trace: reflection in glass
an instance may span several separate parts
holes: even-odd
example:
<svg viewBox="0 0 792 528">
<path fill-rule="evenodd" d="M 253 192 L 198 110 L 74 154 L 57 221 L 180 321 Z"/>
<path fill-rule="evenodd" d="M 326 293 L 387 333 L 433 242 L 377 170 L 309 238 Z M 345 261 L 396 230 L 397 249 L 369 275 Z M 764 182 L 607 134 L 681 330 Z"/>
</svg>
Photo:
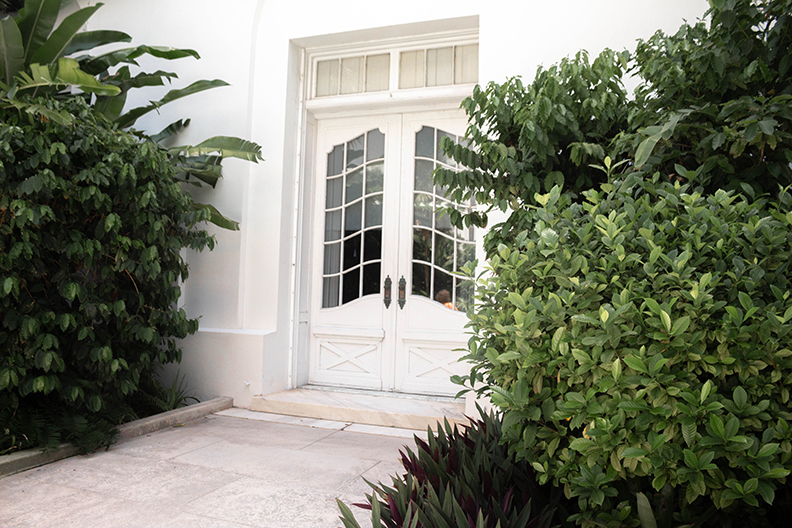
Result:
<svg viewBox="0 0 792 528">
<path fill-rule="evenodd" d="M 445 269 L 445 270 L 452 271 L 454 267 L 454 244 L 452 240 L 437 233 L 435 233 L 434 240 L 435 240 L 434 253 L 434 264 Z"/>
<path fill-rule="evenodd" d="M 382 194 L 377 194 L 366 198 L 365 223 L 365 228 L 382 225 Z"/>
<path fill-rule="evenodd" d="M 341 239 L 341 210 L 336 210 L 326 212 L 325 227 L 325 241 L 331 241 Z"/>
<path fill-rule="evenodd" d="M 334 307 L 338 306 L 339 290 L 339 282 L 340 276 L 333 276 L 323 278 L 323 302 L 322 307 L 325 308 Z"/>
<path fill-rule="evenodd" d="M 349 170 L 357 167 L 361 165 L 363 161 L 364 143 L 364 134 L 347 143 L 347 159 L 346 168 Z"/>
<path fill-rule="evenodd" d="M 360 269 L 359 267 L 343 274 L 343 294 L 342 303 L 345 304 L 360 297 Z"/>
<path fill-rule="evenodd" d="M 327 176 L 329 177 L 341 174 L 343 170 L 343 166 L 344 148 L 342 144 L 334 147 L 332 151 L 328 155 L 328 159 Z"/>
<path fill-rule="evenodd" d="M 364 296 L 366 295 L 379 293 L 380 289 L 380 262 L 364 265 L 362 290 Z"/>
<path fill-rule="evenodd" d="M 434 271 L 434 290 L 432 298 L 436 297 L 438 292 L 445 290 L 450 293 L 454 290 L 453 284 L 453 280 L 452 276 L 440 270 L 435 268 Z"/>
<path fill-rule="evenodd" d="M 345 208 L 346 215 L 345 218 L 345 223 L 344 236 L 348 236 L 356 232 L 361 230 L 362 201 L 359 201 Z"/>
<path fill-rule="evenodd" d="M 349 203 L 361 197 L 363 190 L 363 169 L 361 168 L 348 174 L 346 184 L 346 198 L 345 203 Z"/>
<path fill-rule="evenodd" d="M 432 232 L 429 230 L 414 228 L 413 231 L 413 260 L 419 260 L 427 262 L 432 262 Z"/>
<path fill-rule="evenodd" d="M 340 269 L 341 242 L 325 245 L 323 274 L 328 275 L 338 273 Z"/>
<path fill-rule="evenodd" d="M 456 307 L 460 312 L 465 312 L 472 306 L 474 291 L 474 283 L 470 280 L 462 280 L 458 278 L 454 278 L 457 285 L 456 290 Z"/>
<path fill-rule="evenodd" d="M 416 133 L 416 156 L 433 159 L 435 150 L 434 141 L 434 128 L 424 126 L 420 131 Z"/>
<path fill-rule="evenodd" d="M 431 277 L 430 278 L 431 266 L 414 262 L 413 261 L 412 270 L 412 295 L 419 295 L 429 297 L 429 292 Z"/>
<path fill-rule="evenodd" d="M 382 192 L 383 188 L 383 176 L 384 162 L 374 162 L 366 166 L 366 193 L 369 194 L 376 192 Z"/>
<path fill-rule="evenodd" d="M 344 242 L 344 257 L 343 268 L 345 271 L 359 264 L 360 264 L 361 246 L 361 235 L 359 234 Z"/>
<path fill-rule="evenodd" d="M 415 164 L 415 191 L 432 192 L 433 186 L 432 173 L 434 169 L 434 164 L 432 161 L 416 159 Z"/>
<path fill-rule="evenodd" d="M 449 214 L 443 209 L 450 205 L 449 202 L 437 200 L 435 207 L 435 229 L 449 236 L 453 236 L 453 228 L 451 224 Z"/>
<path fill-rule="evenodd" d="M 457 241 L 457 263 L 455 271 L 460 271 L 462 267 L 466 265 L 466 264 L 475 260 L 475 245 L 472 243 Z"/>
<path fill-rule="evenodd" d="M 368 230 L 364 232 L 364 261 L 379 260 L 381 256 L 382 229 L 375 229 L 373 230 Z"/>
<path fill-rule="evenodd" d="M 328 179 L 327 183 L 326 210 L 340 206 L 342 202 L 343 188 L 343 177 L 338 177 L 336 178 Z"/>
<path fill-rule="evenodd" d="M 436 145 L 436 151 L 437 155 L 436 159 L 442 163 L 452 166 L 456 166 L 454 161 L 445 154 L 441 145 L 442 140 L 444 137 L 448 137 L 454 142 L 456 142 L 456 136 L 448 133 L 441 130 L 438 130 Z"/>
<path fill-rule="evenodd" d="M 384 158 L 384 143 L 385 135 L 377 129 L 367 132 L 367 138 L 368 142 L 366 156 L 366 161 L 369 161 Z"/>
<path fill-rule="evenodd" d="M 415 193 L 414 198 L 414 220 L 413 224 L 417 226 L 432 227 L 433 197 L 431 195 L 420 193 Z"/>
</svg>

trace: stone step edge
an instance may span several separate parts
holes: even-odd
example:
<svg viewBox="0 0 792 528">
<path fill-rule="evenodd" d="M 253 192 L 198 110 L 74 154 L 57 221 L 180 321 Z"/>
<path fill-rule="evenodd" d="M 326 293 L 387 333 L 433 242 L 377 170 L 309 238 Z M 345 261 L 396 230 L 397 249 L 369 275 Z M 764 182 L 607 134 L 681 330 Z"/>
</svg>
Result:
<svg viewBox="0 0 792 528">
<path fill-rule="evenodd" d="M 118 439 L 129 439 L 156 431 L 160 429 L 200 418 L 219 411 L 233 407 L 233 398 L 227 397 L 219 397 L 210 400 L 137 420 L 118 426 L 119 434 Z M 20 472 L 73 456 L 79 453 L 79 449 L 72 444 L 64 443 L 51 451 L 43 451 L 39 447 L 0 456 L 0 479 Z"/>
</svg>

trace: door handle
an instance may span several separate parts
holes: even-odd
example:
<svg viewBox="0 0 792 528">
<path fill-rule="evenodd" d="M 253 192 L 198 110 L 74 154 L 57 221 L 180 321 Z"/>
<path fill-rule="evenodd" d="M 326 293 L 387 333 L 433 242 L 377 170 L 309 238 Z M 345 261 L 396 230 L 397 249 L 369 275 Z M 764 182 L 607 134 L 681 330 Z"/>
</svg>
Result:
<svg viewBox="0 0 792 528">
<path fill-rule="evenodd" d="M 398 303 L 401 309 L 403 309 L 406 302 L 406 281 L 403 275 L 399 280 L 398 287 Z"/>
<path fill-rule="evenodd" d="M 391 277 L 387 276 L 384 283 L 384 302 L 386 309 L 390 307 L 391 301 L 391 288 L 392 282 Z"/>
</svg>

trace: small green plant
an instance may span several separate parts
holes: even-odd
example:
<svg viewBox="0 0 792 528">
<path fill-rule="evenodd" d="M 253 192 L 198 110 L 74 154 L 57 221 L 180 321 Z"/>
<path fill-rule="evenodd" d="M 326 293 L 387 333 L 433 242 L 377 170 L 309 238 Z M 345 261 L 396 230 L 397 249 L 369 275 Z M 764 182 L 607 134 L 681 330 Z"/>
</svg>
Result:
<svg viewBox="0 0 792 528">
<path fill-rule="evenodd" d="M 661 513 L 665 523 L 675 511 L 681 525 L 741 509 L 761 518 L 792 469 L 792 406 L 789 387 L 792 382 L 792 303 L 789 265 L 792 254 L 792 196 L 782 191 L 776 204 L 720 191 L 708 197 L 662 180 L 658 173 L 649 181 L 634 175 L 585 193 L 586 203 L 575 205 L 555 187 L 549 194 L 538 195 L 533 228 L 518 236 L 514 248 L 503 245 L 490 261 L 491 273 L 479 281 L 477 311 L 469 315 L 472 331 L 469 360 L 475 363 L 469 381 L 488 383 L 493 402 L 505 410 L 502 433 L 518 457 L 533 464 L 540 482 L 561 486 L 568 497 L 577 499 L 581 512 L 572 517 L 585 526 L 630 522 L 619 502 L 634 501 L 635 492 L 662 494 L 673 507 Z"/>
<path fill-rule="evenodd" d="M 368 484 L 374 489 L 371 495 L 366 495 L 367 503 L 356 505 L 372 512 L 372 527 L 400 528 L 404 527 L 445 528 L 467 527 L 474 528 L 549 528 L 556 517 L 555 513 L 563 498 L 559 490 L 537 484 L 534 471 L 526 461 L 518 461 L 501 442 L 501 419 L 493 414 L 481 413 L 482 418 L 459 430 L 457 426 L 451 427 L 446 421 L 444 429 L 439 423 L 436 432 L 429 428 L 427 442 L 415 436 L 416 452 L 406 448 L 401 454 L 401 460 L 406 472 L 403 477 L 392 477 L 392 486 Z M 338 500 L 345 528 L 360 528 L 350 509 Z"/>
<path fill-rule="evenodd" d="M 161 367 L 142 374 L 138 392 L 134 393 L 128 398 L 128 402 L 132 409 L 138 417 L 143 417 L 180 408 L 186 406 L 190 400 L 199 402 L 198 398 L 189 394 L 185 375 L 177 372 L 170 387 L 165 387 L 160 381 L 158 375 Z"/>
</svg>

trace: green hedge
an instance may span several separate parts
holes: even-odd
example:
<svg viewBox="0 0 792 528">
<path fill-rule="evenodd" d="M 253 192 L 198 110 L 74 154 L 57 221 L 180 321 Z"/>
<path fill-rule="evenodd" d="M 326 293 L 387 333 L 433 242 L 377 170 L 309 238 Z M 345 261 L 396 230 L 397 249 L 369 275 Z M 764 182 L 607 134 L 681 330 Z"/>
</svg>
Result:
<svg viewBox="0 0 792 528">
<path fill-rule="evenodd" d="M 176 339 L 197 331 L 197 322 L 175 307 L 180 294 L 179 282 L 187 277 L 187 267 L 180 254 L 183 248 L 201 249 L 214 243 L 207 233 L 194 227 L 208 215 L 195 207 L 173 180 L 173 170 L 164 151 L 151 142 L 139 142 L 130 134 L 117 130 L 78 98 L 63 102 L 41 99 L 35 102 L 75 116 L 71 125 L 59 124 L 12 109 L 0 110 L 0 309 L 0 425 L 0 452 L 31 446 L 52 446 L 65 439 L 88 449 L 111 442 L 114 426 L 130 412 L 123 400 L 137 390 L 141 374 L 158 364 L 180 360 Z"/>
<path fill-rule="evenodd" d="M 574 517 L 587 527 L 597 520 L 616 527 L 636 520 L 635 493 L 641 491 L 666 505 L 654 513 L 667 519 L 676 510 L 678 522 L 702 521 L 716 509 L 728 512 L 754 507 L 773 503 L 776 489 L 792 470 L 792 403 L 792 304 L 789 267 L 792 256 L 792 197 L 783 191 L 777 204 L 720 191 L 705 197 L 683 186 L 662 182 L 658 174 L 646 181 L 636 176 L 586 192 L 584 204 L 573 204 L 556 189 L 535 199 L 542 205 L 533 211 L 533 228 L 517 236 L 514 247 L 501 246 L 490 261 L 491 273 L 479 281 L 478 309 L 470 314 L 472 379 L 490 384 L 492 400 L 505 411 L 503 434 L 519 458 L 530 461 L 543 482 L 553 482 L 578 501 L 583 513 Z"/>
</svg>

